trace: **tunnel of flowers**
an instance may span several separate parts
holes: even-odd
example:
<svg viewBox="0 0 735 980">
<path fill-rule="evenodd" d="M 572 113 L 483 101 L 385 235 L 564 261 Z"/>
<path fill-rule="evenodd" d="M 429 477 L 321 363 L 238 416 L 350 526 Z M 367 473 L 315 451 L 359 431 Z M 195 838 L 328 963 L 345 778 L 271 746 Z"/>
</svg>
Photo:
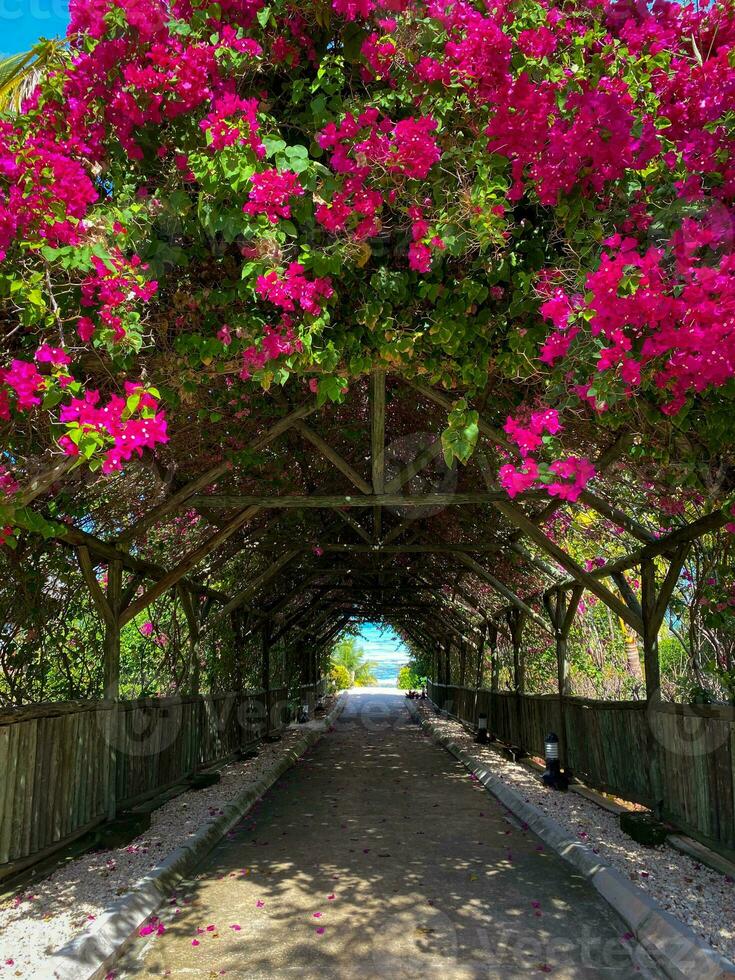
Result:
<svg viewBox="0 0 735 980">
<path fill-rule="evenodd" d="M 518 706 L 522 697 L 559 710 L 611 702 L 675 719 L 692 706 L 728 726 L 735 694 L 735 154 L 735 15 L 731 3 L 431 0 L 72 0 L 68 39 L 36 48 L 0 118 L 0 308 L 2 312 L 0 506 L 0 730 L 62 708 L 295 689 L 326 677 L 333 640 L 366 621 L 390 624 L 441 698 L 479 688 Z M 735 847 L 733 759 L 728 755 L 698 814 L 681 816 L 705 836 Z M 645 804 L 667 798 L 667 761 L 649 766 L 650 737 L 641 733 L 638 795 Z M 604 745 L 625 738 L 598 730 Z"/>
</svg>

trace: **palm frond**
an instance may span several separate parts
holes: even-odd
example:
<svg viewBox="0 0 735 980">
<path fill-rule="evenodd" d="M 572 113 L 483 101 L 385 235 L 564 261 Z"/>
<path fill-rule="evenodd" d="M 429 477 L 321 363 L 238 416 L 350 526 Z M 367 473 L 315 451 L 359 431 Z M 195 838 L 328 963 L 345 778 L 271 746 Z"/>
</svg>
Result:
<svg viewBox="0 0 735 980">
<path fill-rule="evenodd" d="M 20 111 L 23 101 L 32 93 L 42 74 L 53 58 L 61 49 L 65 42 L 61 40 L 49 40 L 41 42 L 30 51 L 0 59 L 0 113 L 16 112 Z"/>
</svg>

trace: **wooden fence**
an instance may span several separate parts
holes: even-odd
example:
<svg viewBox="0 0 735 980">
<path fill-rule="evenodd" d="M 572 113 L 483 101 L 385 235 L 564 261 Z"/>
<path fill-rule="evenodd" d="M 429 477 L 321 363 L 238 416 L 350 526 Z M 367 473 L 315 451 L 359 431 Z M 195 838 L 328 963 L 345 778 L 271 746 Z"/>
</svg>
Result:
<svg viewBox="0 0 735 980">
<path fill-rule="evenodd" d="M 479 713 L 486 713 L 490 732 L 504 742 L 523 747 L 530 754 L 544 758 L 544 736 L 551 731 L 559 734 L 563 763 L 588 785 L 652 808 L 659 802 L 662 816 L 688 834 L 712 846 L 731 850 L 735 848 L 735 707 L 716 705 L 688 706 L 663 702 L 608 702 L 572 697 L 520 695 L 429 683 L 428 693 L 435 705 L 474 727 Z"/>
<path fill-rule="evenodd" d="M 125 702 L 79 702 L 36 705 L 0 712 L 0 879 L 77 838 L 115 814 L 163 792 L 197 771 L 232 756 L 236 750 L 258 741 L 265 732 L 266 711 L 262 692 L 249 692 L 239 699 L 233 694 L 136 700 Z M 291 707 L 285 687 L 269 691 L 270 727 L 277 730 L 291 719 Z"/>
</svg>

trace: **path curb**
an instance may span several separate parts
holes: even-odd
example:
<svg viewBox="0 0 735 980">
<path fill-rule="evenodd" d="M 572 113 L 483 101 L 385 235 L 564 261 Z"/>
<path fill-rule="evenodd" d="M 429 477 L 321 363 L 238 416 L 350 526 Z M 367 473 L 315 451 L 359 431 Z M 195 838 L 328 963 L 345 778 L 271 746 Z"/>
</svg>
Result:
<svg viewBox="0 0 735 980">
<path fill-rule="evenodd" d="M 54 953 L 40 976 L 55 980 L 97 980 L 105 975 L 146 920 L 158 910 L 178 882 L 206 855 L 283 773 L 293 766 L 308 748 L 315 744 L 337 719 L 346 704 L 344 695 L 340 695 L 326 718 L 309 729 L 273 767 L 223 808 L 223 813 L 210 823 L 199 829 L 189 842 L 173 851 L 153 870 L 137 882 L 127 894 L 112 904 L 87 931 L 73 939 Z"/>
<path fill-rule="evenodd" d="M 407 705 L 410 714 L 433 739 L 461 761 L 486 789 L 548 845 L 586 877 L 623 920 L 640 943 L 670 980 L 716 980 L 735 977 L 735 965 L 700 939 L 690 928 L 666 911 L 642 889 L 616 869 L 608 866 L 589 847 L 570 837 L 566 829 L 526 800 L 515 790 L 491 773 L 487 765 L 464 750 L 450 737 L 442 733 L 430 719 L 423 718 L 415 705 L 408 700 Z"/>
</svg>

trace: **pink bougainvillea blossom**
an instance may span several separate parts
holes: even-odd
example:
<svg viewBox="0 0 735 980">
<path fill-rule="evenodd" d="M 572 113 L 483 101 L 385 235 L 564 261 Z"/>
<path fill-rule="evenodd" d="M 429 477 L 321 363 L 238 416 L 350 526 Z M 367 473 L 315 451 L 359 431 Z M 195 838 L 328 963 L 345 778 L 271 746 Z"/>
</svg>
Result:
<svg viewBox="0 0 735 980">
<path fill-rule="evenodd" d="M 211 110 L 200 122 L 200 128 L 206 132 L 213 150 L 220 150 L 238 143 L 244 144 L 250 147 L 258 158 L 265 157 L 265 148 L 259 138 L 258 99 L 241 99 L 233 90 L 217 96 L 212 102 Z"/>
<path fill-rule="evenodd" d="M 130 460 L 134 453 L 141 457 L 144 448 L 153 448 L 157 445 L 168 441 L 165 414 L 158 410 L 158 400 L 138 384 L 125 382 L 126 399 L 113 394 L 106 403 L 102 403 L 100 394 L 93 390 L 87 391 L 83 398 L 72 397 L 69 403 L 62 405 L 59 415 L 59 421 L 67 424 L 71 433 L 78 433 L 82 437 L 87 433 L 95 433 L 106 445 L 111 441 L 113 445 L 104 452 L 103 472 L 121 469 L 124 461 Z M 74 456 L 77 443 L 70 433 L 61 444 L 66 453 Z M 131 397 L 136 403 L 134 409 L 129 408 Z"/>
<path fill-rule="evenodd" d="M 280 218 L 291 218 L 290 198 L 304 195 L 304 190 L 296 173 L 288 170 L 282 171 L 272 169 L 253 174 L 251 181 L 252 185 L 248 201 L 243 207 L 244 212 L 251 215 L 264 214 L 271 223 L 277 223 Z"/>
<path fill-rule="evenodd" d="M 304 275 L 305 267 L 293 261 L 282 274 L 275 270 L 258 277 L 256 291 L 258 295 L 286 311 L 294 311 L 298 308 L 315 316 L 321 312 L 323 300 L 327 300 L 335 293 L 329 277 L 309 279 Z"/>
<path fill-rule="evenodd" d="M 16 410 L 23 412 L 41 404 L 40 394 L 45 386 L 44 379 L 34 364 L 24 361 L 13 359 L 9 368 L 0 369 L 0 382 L 13 392 Z M 0 396 L 0 418 L 9 419 L 9 403 L 6 390 L 4 402 Z"/>
<path fill-rule="evenodd" d="M 371 165 L 384 166 L 389 173 L 415 179 L 424 179 L 441 157 L 441 150 L 433 135 L 437 128 L 437 122 L 430 116 L 411 117 L 395 123 L 374 109 L 366 109 L 357 117 L 351 114 L 344 117 L 340 124 L 331 123 L 316 137 L 321 148 L 331 150 L 330 164 L 337 173 L 353 174 L 364 178 L 370 173 Z"/>
<path fill-rule="evenodd" d="M 71 363 L 71 358 L 64 350 L 52 346 L 48 344 L 44 344 L 35 351 L 34 359 L 39 363 L 47 363 L 56 366 L 67 365 Z"/>
</svg>

